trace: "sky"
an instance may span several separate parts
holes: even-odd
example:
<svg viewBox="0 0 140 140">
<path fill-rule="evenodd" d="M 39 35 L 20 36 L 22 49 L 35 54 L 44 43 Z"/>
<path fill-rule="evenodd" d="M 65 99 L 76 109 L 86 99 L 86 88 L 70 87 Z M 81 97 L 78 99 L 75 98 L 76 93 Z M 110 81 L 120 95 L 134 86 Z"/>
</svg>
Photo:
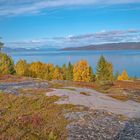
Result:
<svg viewBox="0 0 140 140">
<path fill-rule="evenodd" d="M 26 47 L 24 48 L 33 47 L 72 47 L 89 45 L 94 44 L 112 43 L 121 42 L 140 42 L 140 0 L 0 0 L 0 36 L 5 43 L 9 47 Z"/>
</svg>

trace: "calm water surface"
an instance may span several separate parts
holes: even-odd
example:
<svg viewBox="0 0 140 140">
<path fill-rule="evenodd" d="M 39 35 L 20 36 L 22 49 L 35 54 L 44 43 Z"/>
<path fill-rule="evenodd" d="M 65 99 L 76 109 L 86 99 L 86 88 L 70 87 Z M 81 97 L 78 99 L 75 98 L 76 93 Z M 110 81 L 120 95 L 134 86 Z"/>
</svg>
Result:
<svg viewBox="0 0 140 140">
<path fill-rule="evenodd" d="M 135 50 L 130 50 L 128 51 L 47 51 L 43 52 L 45 51 L 22 52 L 13 52 L 9 53 L 13 58 L 15 62 L 16 62 L 21 59 L 25 59 L 29 62 L 36 61 L 41 61 L 43 62 L 56 64 L 61 66 L 62 65 L 65 63 L 67 64 L 70 60 L 73 63 L 77 62 L 79 60 L 83 59 L 87 60 L 94 69 L 95 72 L 96 68 L 96 65 L 99 58 L 102 54 L 106 57 L 106 59 L 112 62 L 114 66 L 115 71 L 117 71 L 121 72 L 125 69 L 127 70 L 129 75 L 131 76 L 135 76 L 140 77 L 140 50 L 138 51 L 139 50 L 133 51 Z"/>
</svg>

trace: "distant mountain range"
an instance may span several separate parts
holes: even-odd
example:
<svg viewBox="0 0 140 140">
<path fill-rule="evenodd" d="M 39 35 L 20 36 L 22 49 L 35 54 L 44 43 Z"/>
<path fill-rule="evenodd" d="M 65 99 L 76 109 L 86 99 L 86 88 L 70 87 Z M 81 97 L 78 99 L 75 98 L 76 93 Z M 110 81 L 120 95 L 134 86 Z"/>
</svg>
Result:
<svg viewBox="0 0 140 140">
<path fill-rule="evenodd" d="M 82 50 L 80 51 L 85 50 L 140 50 L 140 42 L 127 42 L 123 43 L 114 43 L 104 44 L 96 45 L 92 45 L 81 47 L 76 47 L 64 48 L 61 50 L 66 51 L 72 50 L 70 51 L 79 50 L 79 51 Z"/>
<path fill-rule="evenodd" d="M 36 48 L 14 48 L 7 47 L 3 48 L 3 51 L 7 53 L 10 52 L 32 52 L 45 51 L 55 51 L 59 49 L 55 48 L 46 48 L 42 47 Z"/>
<path fill-rule="evenodd" d="M 90 50 L 140 50 L 140 42 L 127 42 L 125 43 L 114 43 L 93 45 L 86 46 L 80 47 L 72 47 L 60 49 L 58 48 L 60 47 L 56 48 L 49 48 L 45 47 L 31 48 L 13 48 L 7 47 L 3 48 L 3 51 L 7 53 L 12 52 L 39 52 L 37 53 L 44 51 L 42 52 L 53 51 L 58 51 L 56 50 L 63 51 L 73 51 L 77 50 L 80 51 L 84 50 L 82 51 L 87 50 L 87 51 Z"/>
</svg>

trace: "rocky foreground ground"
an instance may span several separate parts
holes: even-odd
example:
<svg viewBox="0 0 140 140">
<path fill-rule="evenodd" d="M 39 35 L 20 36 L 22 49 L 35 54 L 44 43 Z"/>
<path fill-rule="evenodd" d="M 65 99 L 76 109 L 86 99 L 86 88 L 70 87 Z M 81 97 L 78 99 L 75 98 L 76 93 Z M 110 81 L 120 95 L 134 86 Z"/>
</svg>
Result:
<svg viewBox="0 0 140 140">
<path fill-rule="evenodd" d="M 45 93 L 49 96 L 56 95 L 61 97 L 59 101 L 55 102 L 57 103 L 66 104 L 74 104 L 78 106 L 79 110 L 77 111 L 73 111 L 64 113 L 64 117 L 68 120 L 69 120 L 69 124 L 67 126 L 68 134 L 67 139 L 70 140 L 140 140 L 140 104 L 135 102 L 129 101 L 131 102 L 118 101 L 101 93 L 95 92 L 94 90 L 95 94 L 90 92 L 92 91 L 88 89 L 77 88 L 71 87 L 63 87 L 63 89 L 49 89 L 53 91 Z M 20 95 L 19 91 L 24 88 L 31 88 L 35 89 L 42 88 L 49 88 L 49 84 L 48 83 L 43 81 L 41 82 L 37 82 L 33 80 L 28 81 L 28 80 L 25 81 L 5 83 L 1 82 L 0 86 L 0 90 L 5 93 L 11 94 L 15 94 L 16 96 Z M 114 111 L 114 105 L 118 105 L 118 109 L 117 107 Z M 92 101 L 92 97 L 93 99 L 94 97 L 93 102 Z M 93 103 L 96 101 L 96 104 Z M 26 96 L 28 95 L 27 93 Z M 110 106 L 110 111 L 109 109 Z"/>
<path fill-rule="evenodd" d="M 92 110 L 85 112 L 73 113 L 65 116 L 69 119 L 75 120 L 75 121 L 68 125 L 67 128 L 69 130 L 69 134 L 68 139 L 71 140 L 139 140 L 140 138 L 140 119 L 131 119 L 126 121 L 121 118 L 120 116 L 116 116 L 115 114 L 111 114 L 103 110 Z"/>
<path fill-rule="evenodd" d="M 47 93 L 46 95 L 48 96 L 52 96 L 57 95 L 55 96 L 59 96 L 62 98 L 56 103 L 61 104 L 67 104 L 82 105 L 87 107 L 89 108 L 102 110 L 101 109 L 117 114 L 120 114 L 125 116 L 129 118 L 140 118 L 140 103 L 133 101 L 127 100 L 129 101 L 123 101 L 115 99 L 104 94 L 96 91 L 92 89 L 85 88 L 69 87 L 63 87 L 65 88 L 57 89 L 52 89 L 52 91 Z"/>
<path fill-rule="evenodd" d="M 67 127 L 69 131 L 69 140 L 135 140 L 133 139 L 138 140 L 140 139 L 140 103 L 139 103 L 132 101 L 120 101 L 107 96 L 94 90 L 83 88 L 67 87 L 65 87 L 61 89 L 54 89 L 54 91 L 49 92 L 45 95 L 50 96 L 56 95 L 61 97 L 61 99 L 56 103 L 61 104 L 69 104 L 82 105 L 87 107 L 88 109 L 84 112 L 68 113 L 70 114 L 65 115 L 66 118 L 70 120 L 75 120 Z"/>
</svg>

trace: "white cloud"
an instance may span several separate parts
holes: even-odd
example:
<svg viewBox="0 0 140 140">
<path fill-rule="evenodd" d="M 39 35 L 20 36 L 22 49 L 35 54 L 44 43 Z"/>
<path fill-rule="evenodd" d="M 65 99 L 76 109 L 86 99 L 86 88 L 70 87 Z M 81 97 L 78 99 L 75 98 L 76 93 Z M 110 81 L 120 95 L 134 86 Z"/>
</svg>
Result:
<svg viewBox="0 0 140 140">
<path fill-rule="evenodd" d="M 24 48 L 31 47 L 29 48 L 42 47 L 57 47 L 61 48 L 68 47 L 76 47 L 89 45 L 94 44 L 114 43 L 121 42 L 138 42 L 140 39 L 140 30 L 118 30 L 114 31 L 109 31 L 99 32 L 91 34 L 87 34 L 83 35 L 75 36 L 62 37 L 48 38 L 37 39 L 17 42 L 7 42 L 6 45 L 8 47 L 14 47 L 18 48 L 20 47 Z"/>
<path fill-rule="evenodd" d="M 10 16 L 24 14 L 40 13 L 41 11 L 45 9 L 54 7 L 69 6 L 86 5 L 102 5 L 119 4 L 136 3 L 140 3 L 140 0 L 0 0 L 0 16 Z"/>
</svg>

